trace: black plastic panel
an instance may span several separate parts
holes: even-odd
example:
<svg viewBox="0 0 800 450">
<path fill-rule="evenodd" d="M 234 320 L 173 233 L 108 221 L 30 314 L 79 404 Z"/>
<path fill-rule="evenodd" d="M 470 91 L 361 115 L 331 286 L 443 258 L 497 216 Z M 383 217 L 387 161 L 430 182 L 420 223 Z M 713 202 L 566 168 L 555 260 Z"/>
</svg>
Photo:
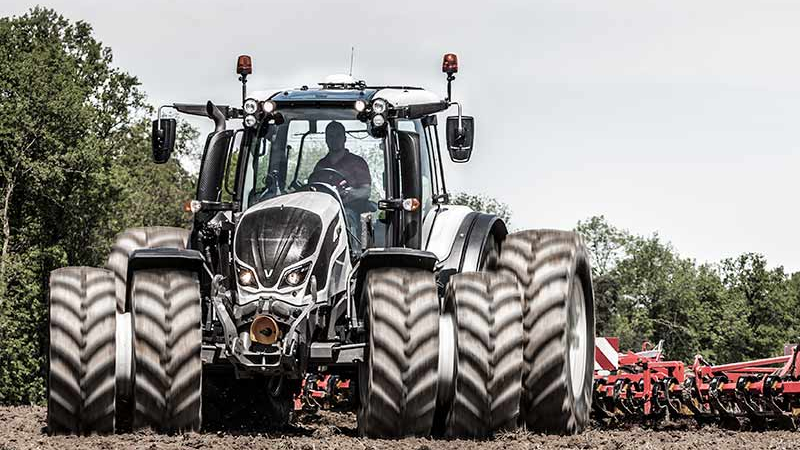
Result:
<svg viewBox="0 0 800 450">
<path fill-rule="evenodd" d="M 262 286 L 271 287 L 277 283 L 283 269 L 313 255 L 321 237 L 322 227 L 321 218 L 316 214 L 304 209 L 289 207 L 274 207 L 253 212 L 244 216 L 239 225 L 235 240 L 236 255 L 245 263 L 255 268 L 256 274 Z"/>
</svg>

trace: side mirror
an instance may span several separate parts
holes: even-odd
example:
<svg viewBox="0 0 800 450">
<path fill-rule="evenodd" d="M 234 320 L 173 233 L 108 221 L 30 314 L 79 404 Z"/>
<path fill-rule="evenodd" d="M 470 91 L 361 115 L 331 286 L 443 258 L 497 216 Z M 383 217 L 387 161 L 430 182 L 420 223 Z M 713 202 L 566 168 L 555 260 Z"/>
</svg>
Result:
<svg viewBox="0 0 800 450">
<path fill-rule="evenodd" d="M 462 163 L 469 161 L 473 147 L 474 131 L 474 118 L 469 116 L 460 116 L 460 128 L 459 125 L 459 116 L 448 116 L 446 124 L 446 132 L 448 151 L 453 162 Z"/>
<path fill-rule="evenodd" d="M 175 144 L 176 128 L 176 119 L 172 118 L 163 118 L 152 122 L 152 149 L 154 162 L 158 164 L 166 163 L 169 159 Z"/>
</svg>

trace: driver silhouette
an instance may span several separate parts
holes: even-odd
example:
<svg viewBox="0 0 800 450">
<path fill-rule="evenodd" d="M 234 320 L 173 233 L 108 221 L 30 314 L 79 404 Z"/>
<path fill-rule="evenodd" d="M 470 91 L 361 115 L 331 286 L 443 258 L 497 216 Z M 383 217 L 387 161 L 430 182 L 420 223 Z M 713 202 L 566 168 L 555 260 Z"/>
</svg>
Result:
<svg viewBox="0 0 800 450">
<path fill-rule="evenodd" d="M 318 161 L 312 173 L 327 169 L 332 169 L 340 173 L 345 179 L 346 184 L 345 189 L 339 189 L 347 216 L 348 226 L 352 235 L 360 238 L 361 232 L 361 225 L 360 214 L 374 210 L 370 205 L 369 198 L 371 190 L 371 176 L 368 164 L 363 158 L 350 152 L 345 146 L 346 140 L 346 133 L 345 128 L 340 122 L 332 121 L 327 126 L 325 131 L 328 150 L 327 155 Z M 339 183 L 343 180 L 336 180 L 335 183 Z"/>
<path fill-rule="evenodd" d="M 317 172 L 323 169 L 334 169 L 344 176 L 349 189 L 342 199 L 346 206 L 351 203 L 369 198 L 371 183 L 371 177 L 368 165 L 364 159 L 345 148 L 346 136 L 345 128 L 340 122 L 332 121 L 327 126 L 325 132 L 327 145 L 329 150 L 326 156 L 318 161 L 313 172 Z"/>
</svg>

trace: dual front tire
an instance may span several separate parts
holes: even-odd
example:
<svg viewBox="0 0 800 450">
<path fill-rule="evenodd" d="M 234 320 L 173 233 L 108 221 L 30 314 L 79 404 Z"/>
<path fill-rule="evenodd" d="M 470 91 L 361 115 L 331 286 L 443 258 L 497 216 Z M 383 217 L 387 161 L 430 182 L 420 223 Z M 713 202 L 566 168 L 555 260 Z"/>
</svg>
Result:
<svg viewBox="0 0 800 450">
<path fill-rule="evenodd" d="M 161 269 L 136 272 L 133 282 L 133 314 L 117 314 L 114 273 L 108 270 L 88 267 L 68 267 L 52 271 L 50 280 L 49 349 L 50 367 L 48 381 L 48 431 L 53 434 L 108 434 L 117 431 L 117 417 L 132 418 L 134 427 L 151 427 L 164 431 L 199 430 L 201 422 L 200 298 L 198 282 L 194 274 Z M 132 382 L 131 402 L 118 402 L 118 371 L 121 366 L 132 370 L 132 376 L 119 377 Z M 133 348 L 133 366 L 117 364 L 118 350 L 126 345 Z M 118 322 L 132 319 L 133 333 L 117 334 Z M 132 405 L 132 411 L 124 411 L 122 405 Z"/>
<path fill-rule="evenodd" d="M 51 433 L 72 434 L 111 433 L 115 430 L 115 420 L 116 306 L 113 273 L 106 270 L 87 267 L 68 267 L 53 271 L 50 276 L 49 345 L 48 407 L 47 414 L 48 429 Z"/>
<path fill-rule="evenodd" d="M 106 434 L 132 427 L 150 427 L 163 431 L 199 430 L 201 422 L 201 306 L 199 284 L 194 273 L 165 269 L 136 271 L 131 282 L 131 311 L 124 310 L 128 280 L 127 259 L 130 252 L 137 248 L 171 247 L 184 248 L 188 235 L 185 230 L 165 227 L 129 229 L 119 235 L 109 258 L 107 269 L 87 267 L 67 267 L 53 271 L 50 278 L 48 408 L 47 423 L 49 432 L 55 434 Z"/>
<path fill-rule="evenodd" d="M 133 351 L 134 357 L 133 409 L 133 424 L 135 428 L 147 427 L 169 432 L 196 431 L 200 429 L 202 404 L 201 318 L 201 308 L 199 284 L 195 273 L 164 269 L 135 271 L 132 286 Z"/>
<path fill-rule="evenodd" d="M 424 270 L 400 268 L 380 268 L 367 272 L 360 308 L 366 332 L 365 361 L 359 365 L 359 393 L 358 430 L 362 436 L 379 437 L 428 436 L 432 429 L 438 391 L 439 333 L 439 306 L 436 283 L 432 273 Z"/>
</svg>

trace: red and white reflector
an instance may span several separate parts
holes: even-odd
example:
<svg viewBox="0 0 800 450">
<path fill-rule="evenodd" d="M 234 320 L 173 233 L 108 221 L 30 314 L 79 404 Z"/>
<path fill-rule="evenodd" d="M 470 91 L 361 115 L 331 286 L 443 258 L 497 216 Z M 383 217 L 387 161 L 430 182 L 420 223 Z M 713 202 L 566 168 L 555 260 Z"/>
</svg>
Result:
<svg viewBox="0 0 800 450">
<path fill-rule="evenodd" d="M 619 338 L 615 337 L 597 337 L 595 340 L 595 355 L 594 370 L 597 371 L 601 370 L 612 371 L 617 370 L 619 366 Z"/>
<path fill-rule="evenodd" d="M 419 199 L 415 198 L 407 198 L 402 201 L 402 206 L 405 211 L 411 212 L 415 211 L 420 208 L 420 203 Z"/>
</svg>

